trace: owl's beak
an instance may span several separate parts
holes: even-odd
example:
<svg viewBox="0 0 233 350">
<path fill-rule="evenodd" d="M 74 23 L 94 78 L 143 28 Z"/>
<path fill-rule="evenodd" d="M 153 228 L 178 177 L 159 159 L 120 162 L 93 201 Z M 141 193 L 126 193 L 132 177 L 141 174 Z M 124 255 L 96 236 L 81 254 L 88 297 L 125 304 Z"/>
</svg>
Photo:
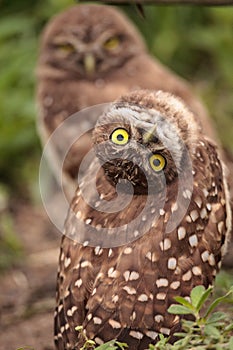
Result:
<svg viewBox="0 0 233 350">
<path fill-rule="evenodd" d="M 156 136 L 155 137 L 155 132 L 157 127 L 156 125 L 152 127 L 149 131 L 145 132 L 145 134 L 143 134 L 143 143 L 147 144 L 148 143 L 153 140 Z"/>
<path fill-rule="evenodd" d="M 93 75 L 91 74 L 95 73 L 96 66 L 96 62 L 94 56 L 90 53 L 89 53 L 84 56 L 84 66 L 85 72 L 89 75 Z"/>
</svg>

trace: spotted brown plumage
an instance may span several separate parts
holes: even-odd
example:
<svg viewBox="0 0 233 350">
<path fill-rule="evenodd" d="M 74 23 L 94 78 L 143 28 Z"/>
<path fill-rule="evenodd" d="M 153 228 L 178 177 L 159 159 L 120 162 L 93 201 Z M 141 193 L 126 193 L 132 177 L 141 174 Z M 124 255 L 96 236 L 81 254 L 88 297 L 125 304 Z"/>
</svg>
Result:
<svg viewBox="0 0 233 350">
<path fill-rule="evenodd" d="M 148 345 L 157 343 L 159 332 L 171 337 L 180 327 L 181 317 L 167 313 L 168 307 L 175 302 L 173 297 L 178 295 L 188 298 L 193 287 L 200 285 L 207 287 L 212 284 L 221 264 L 221 259 L 225 252 L 231 224 L 231 211 L 229 205 L 229 197 L 222 163 L 216 146 L 203 135 L 191 111 L 178 99 L 168 93 L 146 91 L 142 90 L 124 95 L 109 108 L 99 119 L 93 133 L 93 142 L 97 158 L 89 164 L 86 173 L 75 194 L 66 221 L 64 235 L 62 239 L 57 288 L 57 306 L 55 314 L 55 342 L 58 350 L 80 349 L 83 344 L 83 337 L 75 330 L 75 326 L 83 326 L 84 334 L 98 344 L 114 339 L 128 343 L 130 349 L 146 349 Z M 98 210 L 101 200 L 106 199 L 109 209 L 116 196 L 116 188 L 115 177 L 120 181 L 128 175 L 135 193 L 123 210 L 112 212 Z M 167 160 L 161 172 L 153 171 L 148 161 L 148 154 L 159 154 Z M 140 181 L 141 173 L 131 166 L 127 157 L 129 152 L 137 152 L 136 165 L 144 171 L 148 180 L 148 188 Z M 126 131 L 121 133 L 120 143 L 125 132 L 129 136 L 128 149 L 126 144 L 115 145 L 110 136 L 121 128 Z M 108 160 L 98 171 L 96 179 L 97 193 L 90 187 L 90 180 L 100 161 L 114 154 L 113 161 Z M 121 227 L 125 224 L 125 236 L 129 239 L 123 244 L 111 244 L 121 233 Z M 151 199 L 150 205 L 137 224 L 133 224 L 135 219 Z M 169 232 L 166 228 L 173 217 L 178 218 L 180 213 L 184 213 Z M 180 186 L 179 179 L 181 175 L 183 182 L 181 199 L 177 202 L 177 193 Z M 125 200 L 131 195 L 127 189 L 122 194 L 122 209 Z M 109 239 L 110 230 L 115 227 L 115 236 Z M 186 175 L 192 173 L 192 187 L 189 186 L 190 179 Z M 94 200 L 92 206 L 86 202 L 86 198 Z M 101 236 L 103 228 L 107 228 L 108 232 Z M 166 183 L 161 181 L 162 172 L 166 179 Z M 152 224 L 144 233 L 147 222 Z M 152 187 L 149 192 L 149 183 L 152 177 Z M 94 236 L 89 228 L 96 228 Z M 148 137 L 149 130 L 153 130 L 153 135 Z M 169 144 L 170 150 L 164 146 Z"/>
</svg>

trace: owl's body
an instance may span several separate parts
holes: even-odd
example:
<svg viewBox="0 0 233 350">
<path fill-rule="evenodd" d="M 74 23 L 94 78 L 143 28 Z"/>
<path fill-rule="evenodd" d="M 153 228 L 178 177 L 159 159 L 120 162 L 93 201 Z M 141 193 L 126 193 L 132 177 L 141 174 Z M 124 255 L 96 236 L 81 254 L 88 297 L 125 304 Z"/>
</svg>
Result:
<svg viewBox="0 0 233 350">
<path fill-rule="evenodd" d="M 72 202 L 65 226 L 65 234 L 62 239 L 57 288 L 57 306 L 55 316 L 55 341 L 58 349 L 80 349 L 84 341 L 82 334 L 75 330 L 75 326 L 83 326 L 84 335 L 98 344 L 114 339 L 128 343 L 130 349 L 147 349 L 149 344 L 156 344 L 159 332 L 171 337 L 180 327 L 180 317 L 172 315 L 167 312 L 169 306 L 174 303 L 174 296 L 189 296 L 193 287 L 200 285 L 207 287 L 212 284 L 225 250 L 231 224 L 231 215 L 228 192 L 223 169 L 216 146 L 207 140 L 200 129 L 195 117 L 180 101 L 169 94 L 161 92 L 138 91 L 124 96 L 115 103 L 100 117 L 93 134 L 93 139 L 96 157 L 88 167 Z M 130 181 L 133 187 L 133 194 L 125 188 L 120 190 L 119 210 L 110 210 L 116 197 L 116 184 L 125 180 Z M 98 166 L 96 181 L 97 193 L 89 186 L 93 173 Z M 105 200 L 105 210 L 101 210 L 100 201 Z M 141 218 L 137 221 L 144 209 L 148 208 Z M 177 197 L 181 186 L 181 197 Z"/>
<path fill-rule="evenodd" d="M 111 102 L 126 92 L 141 88 L 146 89 L 159 89 L 170 92 L 182 98 L 194 113 L 198 115 L 207 135 L 217 138 L 210 122 L 205 109 L 192 92 L 190 86 L 181 78 L 176 75 L 148 54 L 141 36 L 137 30 L 121 12 L 116 9 L 107 6 L 93 5 L 80 5 L 71 8 L 54 18 L 48 25 L 42 39 L 40 56 L 38 66 L 38 86 L 37 93 L 40 110 L 39 121 L 39 129 L 44 144 L 51 134 L 61 122 L 73 114 L 87 107 L 106 102 Z M 64 174 L 71 180 L 77 176 L 79 165 L 83 156 L 91 147 L 91 135 L 87 135 L 72 148 L 65 162 L 64 169 Z M 61 138 L 60 147 L 65 144 Z M 82 126 L 77 125 L 77 129 Z M 64 135 L 64 139 L 69 136 Z"/>
</svg>

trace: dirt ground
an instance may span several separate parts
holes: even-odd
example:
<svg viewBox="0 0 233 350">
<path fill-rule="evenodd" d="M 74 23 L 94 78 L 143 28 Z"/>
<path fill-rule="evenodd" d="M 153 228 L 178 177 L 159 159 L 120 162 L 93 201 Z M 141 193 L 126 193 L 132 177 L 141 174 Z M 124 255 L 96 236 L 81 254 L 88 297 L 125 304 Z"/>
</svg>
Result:
<svg viewBox="0 0 233 350">
<path fill-rule="evenodd" d="M 59 252 L 60 234 L 48 219 L 47 215 L 42 207 L 31 208 L 29 205 L 21 204 L 17 206 L 15 214 L 15 224 L 25 250 L 25 258 L 17 267 L 13 268 L 0 277 L 0 306 L 1 310 L 0 321 L 0 350 L 16 350 L 20 348 L 39 350 L 50 350 L 54 349 L 53 342 L 53 312 L 55 301 L 55 288 L 57 264 Z M 232 256 L 230 253 L 227 259 L 228 263 L 232 262 Z"/>
<path fill-rule="evenodd" d="M 0 350 L 15 350 L 21 347 L 29 347 L 35 350 L 49 350 L 54 349 L 53 342 L 53 312 L 55 301 L 55 288 L 57 264 L 59 251 L 60 234 L 49 221 L 43 207 L 32 208 L 26 205 L 19 205 L 16 210 L 15 224 L 24 248 L 24 258 L 17 267 L 11 269 L 4 273 L 0 278 L 0 306 L 1 310 L 0 319 Z"/>
</svg>

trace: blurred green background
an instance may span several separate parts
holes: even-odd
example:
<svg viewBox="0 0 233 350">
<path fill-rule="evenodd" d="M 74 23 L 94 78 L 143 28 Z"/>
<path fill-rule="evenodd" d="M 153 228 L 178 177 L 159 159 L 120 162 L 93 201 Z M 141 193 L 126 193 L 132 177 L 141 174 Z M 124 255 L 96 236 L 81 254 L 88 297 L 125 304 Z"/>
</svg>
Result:
<svg viewBox="0 0 233 350">
<path fill-rule="evenodd" d="M 39 194 L 37 177 L 41 151 L 40 145 L 36 131 L 36 111 L 34 98 L 35 90 L 35 67 L 41 30 L 52 15 L 75 3 L 71 0 L 19 0 L 0 0 L 0 65 L 1 69 L 0 78 L 0 215 L 9 205 L 9 201 L 25 200 L 33 204 L 39 201 Z M 150 51 L 165 64 L 192 83 L 196 91 L 204 100 L 213 118 L 217 124 L 220 136 L 224 145 L 233 151 L 233 101 L 232 97 L 233 85 L 233 7 L 155 6 L 145 7 L 146 20 L 141 18 L 134 6 L 122 7 L 136 23 L 146 39 Z M 4 236 L 9 236 L 12 231 L 9 212 L 0 225 L 0 252 L 5 250 L 5 241 Z M 14 239 L 7 243 L 14 254 L 18 243 Z M 8 263 L 4 259 L 3 266 Z"/>
</svg>

